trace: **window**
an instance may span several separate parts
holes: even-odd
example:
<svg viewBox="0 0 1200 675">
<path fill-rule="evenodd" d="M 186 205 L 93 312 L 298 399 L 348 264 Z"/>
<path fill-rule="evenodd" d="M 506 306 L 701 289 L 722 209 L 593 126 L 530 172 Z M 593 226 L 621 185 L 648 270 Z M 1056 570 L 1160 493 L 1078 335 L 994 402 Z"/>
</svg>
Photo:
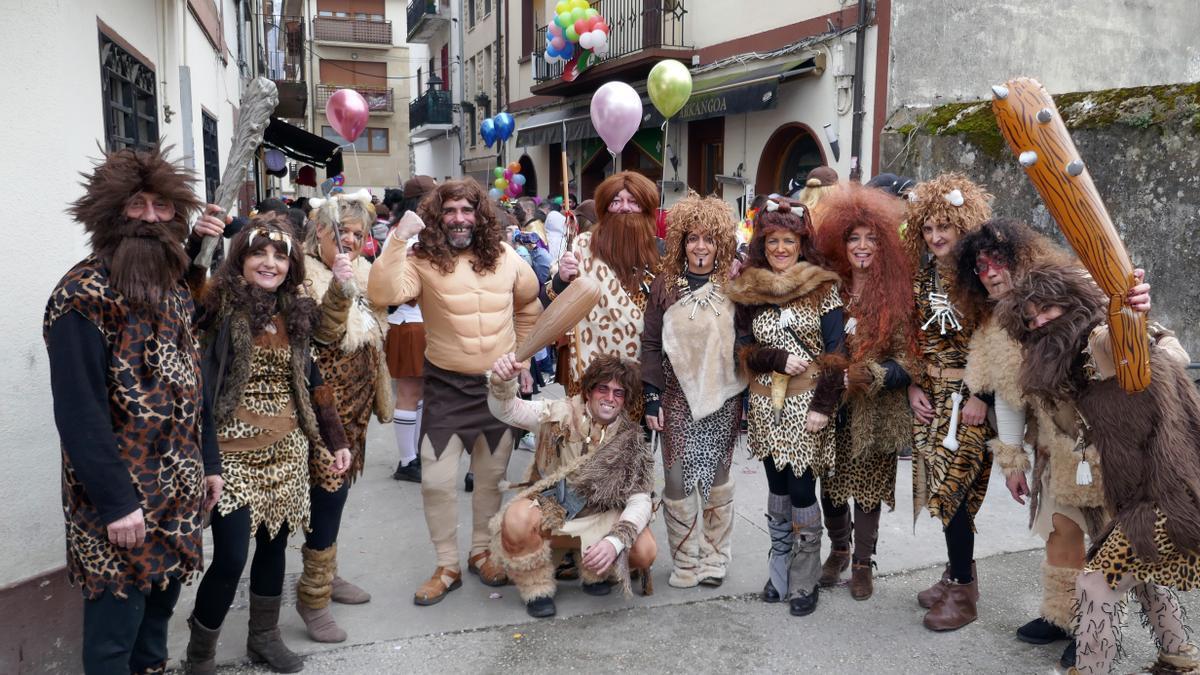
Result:
<svg viewBox="0 0 1200 675">
<path fill-rule="evenodd" d="M 486 17 L 491 13 L 491 0 L 483 0 L 483 10 L 482 15 Z"/>
<path fill-rule="evenodd" d="M 482 65 L 479 72 L 480 82 L 479 91 L 487 91 L 494 81 L 492 51 L 490 46 L 485 48 L 482 57 Z"/>
<path fill-rule="evenodd" d="M 99 34 L 102 83 L 102 96 L 106 146 L 109 152 L 129 147 L 143 150 L 159 142 L 155 78 L 154 71 L 104 34 Z"/>
<path fill-rule="evenodd" d="M 478 136 L 476 121 L 476 110 L 474 106 L 468 103 L 464 103 L 462 107 L 467 116 L 468 135 L 470 147 L 474 148 L 477 144 Z"/>
<path fill-rule="evenodd" d="M 387 154 L 389 150 L 389 129 L 379 127 L 367 127 L 364 131 L 354 142 L 354 148 L 357 152 L 377 154 Z M 331 126 L 322 125 L 322 137 L 343 146 L 348 144 L 347 140 L 340 136 Z"/>
<path fill-rule="evenodd" d="M 204 179 L 207 203 L 216 203 L 216 192 L 220 183 L 220 174 L 218 144 L 217 119 L 202 109 L 202 133 L 204 164 Z"/>
<path fill-rule="evenodd" d="M 468 13 L 468 28 L 474 28 L 476 21 L 476 0 L 463 0 L 467 7 Z"/>
</svg>

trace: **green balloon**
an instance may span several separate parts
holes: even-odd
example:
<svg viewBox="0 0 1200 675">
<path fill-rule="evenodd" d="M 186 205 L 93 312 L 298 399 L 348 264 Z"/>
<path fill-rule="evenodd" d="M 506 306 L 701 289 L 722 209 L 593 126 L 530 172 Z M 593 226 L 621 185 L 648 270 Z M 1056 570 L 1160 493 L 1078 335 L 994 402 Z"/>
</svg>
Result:
<svg viewBox="0 0 1200 675">
<path fill-rule="evenodd" d="M 567 27 L 564 31 L 565 39 L 570 42 L 578 42 L 579 36 L 575 29 L 573 25 Z"/>
<path fill-rule="evenodd" d="M 600 14 L 596 9 L 592 8 L 585 9 L 585 17 L 590 19 Z"/>
<path fill-rule="evenodd" d="M 587 17 L 585 9 L 576 8 L 571 11 L 572 22 L 583 20 Z"/>
<path fill-rule="evenodd" d="M 565 29 L 572 24 L 571 16 L 570 12 L 565 12 L 560 14 L 555 17 L 555 23 L 561 28 Z"/>
<path fill-rule="evenodd" d="M 495 167 L 493 173 L 495 179 L 503 178 L 504 173 L 504 169 L 500 167 Z"/>
<path fill-rule="evenodd" d="M 670 118 L 684 106 L 690 97 L 693 85 L 690 72 L 686 66 L 677 60 L 664 60 L 655 65 L 647 79 L 647 91 L 652 102 L 665 118 Z"/>
</svg>

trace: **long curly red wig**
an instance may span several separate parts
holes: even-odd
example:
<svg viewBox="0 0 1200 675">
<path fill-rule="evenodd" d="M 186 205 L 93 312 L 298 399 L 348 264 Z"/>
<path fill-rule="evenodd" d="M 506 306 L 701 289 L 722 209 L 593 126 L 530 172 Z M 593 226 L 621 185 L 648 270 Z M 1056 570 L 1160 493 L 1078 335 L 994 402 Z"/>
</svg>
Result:
<svg viewBox="0 0 1200 675">
<path fill-rule="evenodd" d="M 914 308 L 911 259 L 900 240 L 899 228 L 905 217 L 905 204 L 883 191 L 848 183 L 838 187 L 822 198 L 822 222 L 816 236 L 816 245 L 830 270 L 834 271 L 842 278 L 841 288 L 846 301 L 853 286 L 853 270 L 847 249 L 847 243 L 852 232 L 858 227 L 869 227 L 878 243 L 872 263 L 864 270 L 866 281 L 858 298 L 854 299 L 851 310 L 858 323 L 853 339 L 849 340 L 852 359 L 859 360 L 890 353 L 896 334 L 903 334 L 905 347 L 915 349 L 911 329 Z"/>
</svg>

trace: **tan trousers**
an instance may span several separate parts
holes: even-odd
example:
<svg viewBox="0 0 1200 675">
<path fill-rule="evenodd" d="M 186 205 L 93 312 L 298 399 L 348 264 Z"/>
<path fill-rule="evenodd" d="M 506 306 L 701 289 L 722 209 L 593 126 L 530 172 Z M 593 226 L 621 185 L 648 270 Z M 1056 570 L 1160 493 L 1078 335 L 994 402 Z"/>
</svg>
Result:
<svg viewBox="0 0 1200 675">
<path fill-rule="evenodd" d="M 440 457 L 436 458 L 429 436 L 422 438 L 421 451 L 422 477 L 421 490 L 425 517 L 437 558 L 437 565 L 456 570 L 460 569 L 457 535 L 458 521 L 458 468 L 464 448 L 461 439 L 456 435 L 451 437 Z M 474 490 L 472 495 L 473 517 L 470 554 L 475 554 L 487 550 L 490 540 L 489 521 L 500 508 L 501 494 L 498 485 L 504 479 L 513 447 L 511 432 L 504 432 L 494 453 L 489 450 L 485 436 L 479 434 L 470 456 L 470 469 L 474 475 Z"/>
</svg>

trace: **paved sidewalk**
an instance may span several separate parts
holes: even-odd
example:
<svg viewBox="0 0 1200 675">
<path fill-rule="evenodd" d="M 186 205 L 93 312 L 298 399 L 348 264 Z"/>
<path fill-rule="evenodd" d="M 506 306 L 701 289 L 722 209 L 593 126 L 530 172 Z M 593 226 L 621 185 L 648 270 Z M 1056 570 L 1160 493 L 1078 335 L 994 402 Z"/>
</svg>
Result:
<svg viewBox="0 0 1200 675">
<path fill-rule="evenodd" d="M 727 641 L 758 619 L 798 628 L 821 625 L 839 634 L 892 634 L 905 643 L 887 645 L 880 668 L 899 656 L 941 653 L 933 644 L 957 644 L 959 637 L 933 636 L 920 627 L 921 614 L 910 596 L 935 581 L 945 560 L 944 540 L 937 523 L 922 512 L 913 527 L 910 462 L 900 461 L 895 511 L 883 513 L 877 559 L 881 593 L 870 603 L 854 603 L 845 592 L 835 592 L 809 620 L 792 620 L 783 609 L 747 600 L 762 589 L 769 538 L 765 530 L 766 484 L 761 465 L 738 448 L 731 472 L 737 482 L 733 560 L 726 583 L 721 588 L 674 589 L 668 586 L 669 565 L 665 529 L 658 519 L 651 526 L 659 545 L 659 558 L 653 569 L 655 595 L 625 601 L 617 594 L 597 599 L 582 593 L 575 582 L 561 584 L 557 598 L 558 618 L 544 624 L 569 631 L 629 621 L 630 640 L 636 642 L 637 626 L 656 625 L 659 607 L 664 625 L 689 626 L 700 612 L 729 617 L 728 635 L 723 627 L 672 643 L 673 631 L 663 636 L 670 660 L 660 669 L 676 671 L 674 657 L 722 644 L 735 653 L 697 661 L 688 669 L 723 670 L 722 659 L 741 653 L 762 656 L 765 668 L 772 652 L 789 653 L 791 667 L 802 666 L 809 648 L 798 649 L 792 637 L 787 647 L 764 648 L 748 640 L 736 648 Z M 391 480 L 397 454 L 390 425 L 371 425 L 365 473 L 351 490 L 339 542 L 340 574 L 372 592 L 373 602 L 359 606 L 333 606 L 337 619 L 350 635 L 346 644 L 323 645 L 309 641 L 294 607 L 294 579 L 300 568 L 298 536 L 291 539 L 282 626 L 283 637 L 293 649 L 303 654 L 336 651 L 329 659 L 347 659 L 354 645 L 373 645 L 365 653 L 385 648 L 413 654 L 417 661 L 395 661 L 385 670 L 450 671 L 474 666 L 486 671 L 505 668 L 438 658 L 439 648 L 470 645 L 529 621 L 514 587 L 488 588 L 464 570 L 470 530 L 470 495 L 460 491 L 460 540 L 464 571 L 463 586 L 435 607 L 416 607 L 411 593 L 432 573 L 435 565 L 422 512 L 419 485 Z M 977 556 L 980 560 L 984 619 L 977 627 L 955 635 L 975 634 L 989 650 L 1010 642 L 1011 630 L 1033 616 L 1038 606 L 1039 554 L 989 559 L 1000 554 L 1039 549 L 1042 543 L 1026 529 L 1027 509 L 1011 500 L 997 472 L 978 520 Z M 219 664 L 236 664 L 245 660 L 246 579 L 223 628 L 218 654 Z M 188 632 L 185 621 L 193 606 L 194 585 L 185 589 L 172 624 L 170 647 L 174 665 L 184 655 Z M 836 655 L 849 667 L 881 648 L 866 639 Z M 511 665 L 524 664 L 520 653 L 535 649 L 537 641 L 520 640 L 503 646 Z M 509 477 L 516 481 L 533 455 L 517 449 L 510 464 Z M 1031 668 L 1042 660 L 1033 649 L 1011 645 L 1004 650 L 1028 657 Z M 738 666 L 757 671 L 759 662 L 751 659 Z M 540 628 L 529 628 L 530 636 L 547 634 Z M 624 661 L 624 668 L 637 668 L 637 661 Z M 980 630 L 995 634 L 983 640 Z"/>
</svg>

